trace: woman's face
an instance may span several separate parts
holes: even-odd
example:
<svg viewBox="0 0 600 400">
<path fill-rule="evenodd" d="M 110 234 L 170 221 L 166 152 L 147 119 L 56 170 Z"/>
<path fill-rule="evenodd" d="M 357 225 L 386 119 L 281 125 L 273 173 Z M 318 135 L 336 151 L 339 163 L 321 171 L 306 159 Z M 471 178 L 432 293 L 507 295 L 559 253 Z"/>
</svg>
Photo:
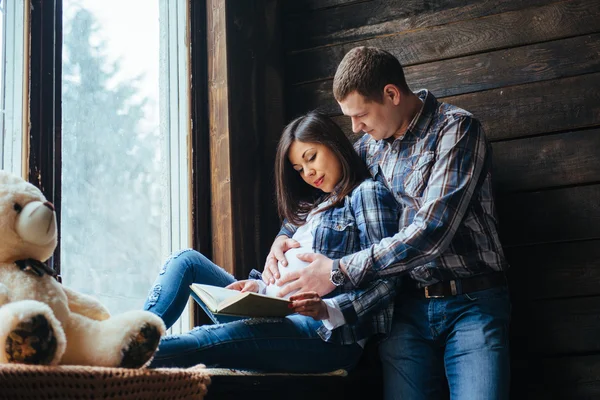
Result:
<svg viewBox="0 0 600 400">
<path fill-rule="evenodd" d="M 303 142 L 296 140 L 289 147 L 288 157 L 293 167 L 301 176 L 306 183 L 327 193 L 331 193 L 342 178 L 342 164 L 336 155 L 326 146 L 319 143 Z"/>
</svg>

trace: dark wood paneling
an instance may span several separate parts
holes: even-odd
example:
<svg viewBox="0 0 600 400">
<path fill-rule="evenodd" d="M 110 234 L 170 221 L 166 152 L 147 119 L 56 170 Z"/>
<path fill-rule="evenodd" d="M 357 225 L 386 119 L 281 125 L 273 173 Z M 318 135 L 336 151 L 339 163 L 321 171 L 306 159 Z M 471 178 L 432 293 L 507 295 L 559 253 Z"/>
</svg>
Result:
<svg viewBox="0 0 600 400">
<path fill-rule="evenodd" d="M 571 400 L 600 398 L 600 355 L 595 355 L 549 358 L 537 357 L 532 357 L 519 363 L 513 363 L 513 387 L 511 398 L 516 399 L 546 400 L 553 399 L 567 399 Z"/>
<path fill-rule="evenodd" d="M 276 144 L 284 125 L 281 36 L 279 0 L 229 0 L 227 4 L 229 90 L 232 95 L 229 99 L 230 120 L 229 125 L 231 138 L 230 147 L 230 166 L 232 171 L 231 192 L 235 260 L 234 273 L 239 278 L 245 278 L 252 268 L 262 269 L 269 249 L 278 230 L 279 223 L 273 200 L 273 187 L 272 174 Z"/>
<path fill-rule="evenodd" d="M 596 72 L 600 71 L 600 33 L 496 51 L 453 59 L 406 67 L 405 74 L 408 83 L 413 90 L 424 88 L 431 90 L 437 97 L 445 97 L 492 89 Z M 313 109 L 318 109 L 331 115 L 340 114 L 340 109 L 332 94 L 332 79 L 294 86 L 290 88 L 290 118 Z"/>
<path fill-rule="evenodd" d="M 598 335 L 598 317 L 600 313 L 600 297 L 584 297 L 579 298 L 533 301 L 528 302 L 526 306 L 521 303 L 519 307 L 513 308 L 512 323 L 512 331 L 518 335 L 527 335 L 530 339 L 528 343 L 528 352 L 534 354 L 553 355 L 575 353 L 588 353 L 600 351 L 600 335 Z"/>
<path fill-rule="evenodd" d="M 441 99 L 443 101 L 465 109 L 472 113 L 481 121 L 487 136 L 492 141 L 595 126 L 600 125 L 600 72 L 574 77 L 491 90 Z M 348 135 L 351 131 L 350 120 L 342 115 L 333 118 Z"/>
<path fill-rule="evenodd" d="M 600 73 L 596 73 L 574 77 L 510 87 L 452 97 L 445 98 L 444 101 L 470 111 L 480 119 L 490 140 L 504 139 L 595 126 L 600 124 Z"/>
<path fill-rule="evenodd" d="M 529 246 L 509 247 L 505 249 L 505 254 L 510 266 L 508 275 L 511 291 L 518 304 L 531 300 L 583 296 L 595 296 L 600 295 L 600 240 L 545 244 Z"/>
<path fill-rule="evenodd" d="M 347 51 L 356 46 L 362 45 L 379 47 L 389 51 L 397 57 L 404 66 L 463 56 L 483 52 L 586 34 L 597 33 L 600 29 L 600 3 L 596 0 L 572 0 L 524 10 L 504 13 L 477 19 L 463 21 L 442 26 L 415 30 L 341 45 L 329 46 L 289 55 L 286 65 L 289 83 L 299 83 L 325 79 L 333 77 L 337 66 Z"/>
<path fill-rule="evenodd" d="M 528 193 L 521 193 L 505 196 L 498 196 L 498 209 L 500 234 L 503 245 L 508 246 L 590 239 L 600 239 L 600 184 L 558 189 Z"/>
<path fill-rule="evenodd" d="M 213 0 L 207 0 L 207 26 L 209 109 L 211 176 L 212 239 L 213 261 L 238 277 L 245 277 L 251 268 L 260 268 L 277 230 L 278 220 L 272 205 L 272 187 L 271 172 L 277 139 L 283 126 L 283 90 L 281 38 L 279 0 L 233 0 L 225 2 Z"/>
<path fill-rule="evenodd" d="M 330 0 L 306 1 L 290 0 L 290 13 L 298 12 L 337 5 L 344 5 L 344 7 L 331 8 L 312 15 L 296 15 L 288 16 L 286 26 L 286 49 L 297 50 L 346 42 L 362 40 L 370 37 L 446 24 L 458 21 L 482 17 L 494 14 L 547 4 L 553 0 L 529 0 L 525 2 L 510 0 L 442 0 L 433 1 L 413 0 L 376 0 L 372 1 Z"/>
<path fill-rule="evenodd" d="M 592 129 L 583 131 L 573 132 L 516 140 L 497 142 L 493 144 L 494 176 L 495 189 L 497 193 L 540 189 L 552 187 L 589 183 L 600 183 L 600 129 Z"/>
<path fill-rule="evenodd" d="M 305 14 L 312 11 L 321 10 L 334 7 L 345 6 L 361 3 L 370 3 L 374 0 L 284 0 L 284 8 L 283 13 L 287 16 L 291 16 L 295 20 L 300 17 L 302 18 L 306 18 Z"/>
</svg>

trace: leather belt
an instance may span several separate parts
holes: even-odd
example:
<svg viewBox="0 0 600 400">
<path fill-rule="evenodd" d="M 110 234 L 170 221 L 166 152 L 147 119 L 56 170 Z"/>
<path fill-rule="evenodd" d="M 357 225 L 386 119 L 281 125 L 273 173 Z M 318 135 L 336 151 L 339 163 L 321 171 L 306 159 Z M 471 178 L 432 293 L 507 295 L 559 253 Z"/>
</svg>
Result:
<svg viewBox="0 0 600 400">
<path fill-rule="evenodd" d="M 415 292 L 421 296 L 427 298 L 440 298 L 474 292 L 507 285 L 506 277 L 504 273 L 489 273 L 491 274 L 480 275 L 473 277 L 453 280 L 440 282 L 421 288 L 415 287 Z"/>
</svg>

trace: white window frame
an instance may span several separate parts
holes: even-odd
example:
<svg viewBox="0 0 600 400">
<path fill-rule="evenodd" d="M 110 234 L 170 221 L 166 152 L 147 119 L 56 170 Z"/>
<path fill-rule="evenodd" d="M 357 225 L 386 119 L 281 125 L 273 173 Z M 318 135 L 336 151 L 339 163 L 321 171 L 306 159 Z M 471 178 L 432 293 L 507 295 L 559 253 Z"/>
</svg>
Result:
<svg viewBox="0 0 600 400">
<path fill-rule="evenodd" d="M 160 38 L 160 68 L 159 79 L 160 91 L 159 102 L 161 129 L 166 129 L 167 137 L 165 153 L 168 158 L 167 162 L 170 168 L 170 194 L 169 198 L 170 228 L 166 233 L 170 239 L 170 252 L 191 247 L 192 240 L 191 229 L 191 212 L 192 194 L 190 181 L 191 161 L 191 114 L 190 89 L 191 85 L 190 68 L 190 57 L 189 6 L 187 0 L 162 0 L 160 4 L 159 14 Z M 171 329 L 172 333 L 185 332 L 193 327 L 193 309 L 191 300 L 179 319 Z"/>
<path fill-rule="evenodd" d="M 3 55 L 4 65 L 0 71 L 4 72 L 3 81 L 3 93 L 0 93 L 0 161 L 1 169 L 23 176 L 27 170 L 26 141 L 28 126 L 28 90 L 29 86 L 28 77 L 29 40 L 24 39 L 29 37 L 28 29 L 29 1 L 22 0 L 2 1 L 2 7 L 4 20 L 3 27 L 3 45 L 1 50 Z"/>
</svg>

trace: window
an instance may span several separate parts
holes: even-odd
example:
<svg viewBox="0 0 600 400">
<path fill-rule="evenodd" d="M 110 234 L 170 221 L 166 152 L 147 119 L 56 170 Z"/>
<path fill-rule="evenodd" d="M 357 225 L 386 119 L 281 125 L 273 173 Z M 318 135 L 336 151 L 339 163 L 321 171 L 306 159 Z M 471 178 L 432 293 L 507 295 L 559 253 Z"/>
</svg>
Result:
<svg viewBox="0 0 600 400">
<path fill-rule="evenodd" d="M 25 55 L 24 26 L 25 4 L 23 0 L 5 1 L 0 1 L 0 135 L 1 150 L 0 154 L 1 168 L 15 173 L 19 175 L 23 173 L 22 164 L 22 152 L 24 117 L 24 91 L 26 87 L 24 69 Z"/>
<path fill-rule="evenodd" d="M 108 0 L 63 0 L 62 127 L 61 272 L 64 284 L 98 298 L 114 314 L 141 307 L 163 262 L 172 251 L 190 246 L 188 165 L 189 93 L 186 1 Z M 187 330 L 190 324 L 187 312 L 173 331 Z"/>
</svg>

